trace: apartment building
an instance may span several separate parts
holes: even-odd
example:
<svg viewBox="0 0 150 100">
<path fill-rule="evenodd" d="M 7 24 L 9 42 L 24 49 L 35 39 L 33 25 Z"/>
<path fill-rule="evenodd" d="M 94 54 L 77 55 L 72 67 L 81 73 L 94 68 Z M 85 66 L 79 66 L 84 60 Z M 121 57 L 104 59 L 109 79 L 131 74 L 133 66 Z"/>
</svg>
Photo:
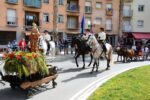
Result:
<svg viewBox="0 0 150 100">
<path fill-rule="evenodd" d="M 119 31 L 119 4 L 120 4 L 119 0 L 58 0 L 58 19 L 57 28 L 59 36 L 61 37 L 70 39 L 72 35 L 78 35 L 81 31 L 81 22 L 84 15 L 84 24 L 85 29 L 91 27 L 92 27 L 93 32 L 96 34 L 100 31 L 99 29 L 100 27 L 104 27 L 106 32 L 108 36 L 108 38 L 111 44 L 115 45 Z"/>
<path fill-rule="evenodd" d="M 0 9 L 0 42 L 1 44 L 5 44 L 9 41 L 16 39 L 18 40 L 25 35 L 29 35 L 32 23 L 33 22 L 34 22 L 38 25 L 41 32 L 46 29 L 47 30 L 52 33 L 56 32 L 59 38 L 66 38 L 70 40 L 73 35 L 79 35 L 81 30 L 81 22 L 83 15 L 85 20 L 85 26 L 84 24 L 85 29 L 90 27 L 96 35 L 99 31 L 99 27 L 104 27 L 106 32 L 108 36 L 108 39 L 112 45 L 115 45 L 119 31 L 119 4 L 120 4 L 119 0 L 1 0 L 0 5 L 3 9 Z"/>
<path fill-rule="evenodd" d="M 121 24 L 120 23 L 121 27 L 121 32 L 122 30 L 121 34 L 126 38 L 128 38 L 124 40 L 127 42 L 128 45 L 128 42 L 132 44 L 135 44 L 136 41 L 146 40 L 150 39 L 150 30 L 149 26 L 150 20 L 149 21 L 150 16 L 149 12 L 150 8 L 150 1 L 148 0 L 122 0 L 122 5 L 121 10 L 122 8 L 121 17 L 121 22 L 120 20 Z"/>
<path fill-rule="evenodd" d="M 1 9 L 0 10 L 0 44 L 7 44 L 9 40 L 10 41 L 11 41 L 15 39 L 19 40 L 20 39 L 25 36 L 26 36 L 30 35 L 31 27 L 33 22 L 35 22 L 38 26 L 40 31 L 43 32 L 43 30 L 53 31 L 53 22 L 51 21 L 53 18 L 53 2 L 51 2 L 48 0 L 1 0 L 0 5 Z"/>
</svg>

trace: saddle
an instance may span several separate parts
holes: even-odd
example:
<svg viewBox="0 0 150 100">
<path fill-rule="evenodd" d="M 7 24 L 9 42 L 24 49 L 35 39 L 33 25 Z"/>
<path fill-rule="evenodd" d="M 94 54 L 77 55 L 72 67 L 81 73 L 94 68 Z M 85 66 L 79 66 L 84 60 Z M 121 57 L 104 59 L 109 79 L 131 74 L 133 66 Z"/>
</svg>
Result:
<svg viewBox="0 0 150 100">
<path fill-rule="evenodd" d="M 106 54 L 107 50 L 105 43 L 101 40 L 100 40 L 98 41 L 101 46 L 103 50 L 103 52 L 105 52 Z"/>
</svg>

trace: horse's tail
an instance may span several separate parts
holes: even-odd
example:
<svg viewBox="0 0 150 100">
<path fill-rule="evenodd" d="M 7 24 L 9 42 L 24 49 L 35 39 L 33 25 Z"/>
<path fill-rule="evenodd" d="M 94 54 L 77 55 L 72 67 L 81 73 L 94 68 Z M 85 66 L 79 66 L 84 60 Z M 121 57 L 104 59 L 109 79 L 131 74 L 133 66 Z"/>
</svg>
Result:
<svg viewBox="0 0 150 100">
<path fill-rule="evenodd" d="M 110 60 L 110 64 L 114 64 L 113 58 L 112 57 L 113 53 L 113 49 L 111 45 L 110 44 L 111 48 L 110 46 L 110 51 L 108 53 L 108 57 Z"/>
</svg>

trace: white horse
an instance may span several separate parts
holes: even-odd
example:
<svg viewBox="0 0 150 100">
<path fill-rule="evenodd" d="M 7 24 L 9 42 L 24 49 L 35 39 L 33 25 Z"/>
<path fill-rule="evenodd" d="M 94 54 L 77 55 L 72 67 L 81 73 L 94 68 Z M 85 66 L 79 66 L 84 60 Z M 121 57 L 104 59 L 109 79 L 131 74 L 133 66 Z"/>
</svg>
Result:
<svg viewBox="0 0 150 100">
<path fill-rule="evenodd" d="M 41 49 L 42 49 L 44 55 L 46 55 L 48 46 L 47 45 L 46 41 L 44 40 L 43 36 L 40 36 L 38 42 L 38 48 Z"/>
<path fill-rule="evenodd" d="M 98 42 L 94 35 L 84 34 L 83 37 L 83 39 L 87 40 L 87 44 L 92 48 L 92 53 L 94 61 L 93 67 L 91 72 L 92 74 L 96 65 L 96 71 L 98 71 L 99 63 L 99 59 L 103 51 L 102 47 Z M 106 55 L 107 62 L 107 66 L 106 70 L 108 70 L 110 67 L 110 62 L 112 59 L 112 52 L 113 50 L 111 45 L 107 43 L 106 44 L 107 51 L 105 57 Z"/>
</svg>

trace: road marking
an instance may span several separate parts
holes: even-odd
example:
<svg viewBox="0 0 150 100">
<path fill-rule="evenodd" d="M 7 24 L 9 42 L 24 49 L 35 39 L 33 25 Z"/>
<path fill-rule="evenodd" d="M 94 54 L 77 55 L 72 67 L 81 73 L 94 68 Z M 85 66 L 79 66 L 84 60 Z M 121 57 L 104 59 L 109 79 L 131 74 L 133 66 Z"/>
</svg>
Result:
<svg viewBox="0 0 150 100">
<path fill-rule="evenodd" d="M 142 67 L 140 66 L 133 66 L 135 67 L 131 67 L 124 69 L 122 69 L 116 72 L 109 74 L 108 75 L 101 78 L 97 80 L 90 84 L 86 87 L 73 96 L 70 100 L 86 100 L 98 87 L 110 79 L 121 73 L 129 70 L 132 69 L 139 67 Z"/>
</svg>

